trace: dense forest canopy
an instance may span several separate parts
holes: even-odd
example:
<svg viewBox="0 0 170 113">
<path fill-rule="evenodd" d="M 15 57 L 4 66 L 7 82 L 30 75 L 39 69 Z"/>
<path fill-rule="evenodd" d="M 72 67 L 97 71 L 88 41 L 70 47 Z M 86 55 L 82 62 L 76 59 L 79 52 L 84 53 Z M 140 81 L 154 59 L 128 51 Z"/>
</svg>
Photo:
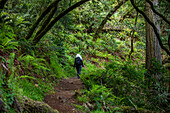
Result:
<svg viewBox="0 0 170 113">
<path fill-rule="evenodd" d="M 74 105 L 78 111 L 85 112 L 106 112 L 110 113 L 115 112 L 168 112 L 170 97 L 169 88 L 170 76 L 169 78 L 170 60 L 170 2 L 167 0 L 0 0 L 0 111 L 7 112 L 58 112 L 42 101 L 47 94 L 53 94 L 54 89 L 59 81 L 65 78 L 71 78 L 77 76 L 74 66 L 75 55 L 78 53 L 82 55 L 85 68 L 82 68 L 82 73 L 80 77 L 85 87 L 79 92 L 74 95 L 78 103 Z"/>
</svg>

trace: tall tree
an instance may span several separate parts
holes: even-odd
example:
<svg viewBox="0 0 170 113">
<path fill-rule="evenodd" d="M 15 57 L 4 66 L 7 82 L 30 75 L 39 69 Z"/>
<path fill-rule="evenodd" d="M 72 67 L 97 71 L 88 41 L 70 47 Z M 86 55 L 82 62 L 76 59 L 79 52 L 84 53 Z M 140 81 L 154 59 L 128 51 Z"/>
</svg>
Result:
<svg viewBox="0 0 170 113">
<path fill-rule="evenodd" d="M 155 24 L 153 21 L 153 20 L 150 20 L 142 10 L 141 10 L 135 5 L 134 0 L 130 0 L 133 6 L 136 10 L 137 11 L 141 14 L 142 14 L 142 15 L 146 20 L 147 23 L 151 26 L 152 26 L 154 32 L 158 40 L 159 44 L 164 51 L 169 55 L 170 55 L 170 51 L 164 46 L 161 40 L 160 31 L 159 29 L 158 31 L 156 24 L 158 23 Z M 150 4 L 146 4 L 149 6 L 147 6 L 148 8 L 152 13 L 153 16 L 153 13 L 149 5 Z M 153 19 L 153 17 L 150 15 L 150 17 L 152 17 L 151 19 Z M 158 22 L 157 20 L 156 22 Z M 147 10 L 146 11 L 147 13 Z"/>
<path fill-rule="evenodd" d="M 159 44 L 158 40 L 152 27 L 147 21 L 146 24 L 146 67 L 149 71 L 151 68 L 152 59 L 156 59 L 157 61 L 162 62 L 161 57 L 161 48 Z M 158 21 L 158 16 L 154 14 L 149 3 L 147 1 L 145 5 L 146 9 L 145 7 L 146 11 L 145 10 L 146 14 L 147 16 L 148 14 L 148 17 L 155 25 L 157 29 L 158 33 L 160 33 L 160 27 Z M 158 0 L 152 0 L 152 2 L 155 6 L 158 5 Z"/>
</svg>

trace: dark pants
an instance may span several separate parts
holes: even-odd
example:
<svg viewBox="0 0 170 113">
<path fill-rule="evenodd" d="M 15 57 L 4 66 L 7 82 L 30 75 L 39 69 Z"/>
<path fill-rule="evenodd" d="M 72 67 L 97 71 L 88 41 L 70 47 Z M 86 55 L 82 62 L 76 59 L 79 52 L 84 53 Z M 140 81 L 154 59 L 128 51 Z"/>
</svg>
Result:
<svg viewBox="0 0 170 113">
<path fill-rule="evenodd" d="M 81 75 L 81 70 L 82 66 L 80 65 L 81 66 L 76 66 L 77 74 L 78 79 L 80 79 L 80 76 L 78 75 Z"/>
</svg>

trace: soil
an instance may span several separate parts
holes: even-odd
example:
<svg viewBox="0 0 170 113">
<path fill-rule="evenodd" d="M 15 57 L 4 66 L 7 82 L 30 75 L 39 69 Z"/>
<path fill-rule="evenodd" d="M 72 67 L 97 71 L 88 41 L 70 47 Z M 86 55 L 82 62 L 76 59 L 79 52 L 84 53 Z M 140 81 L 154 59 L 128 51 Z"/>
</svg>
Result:
<svg viewBox="0 0 170 113">
<path fill-rule="evenodd" d="M 74 106 L 74 104 L 79 105 L 81 104 L 76 100 L 76 95 L 75 91 L 78 92 L 83 88 L 84 88 L 84 86 L 81 80 L 75 77 L 71 77 L 73 78 L 69 78 L 61 80 L 54 88 L 55 93 L 46 95 L 44 99 L 45 104 L 46 103 L 54 109 L 56 109 L 61 113 L 84 113 L 80 111 Z"/>
</svg>

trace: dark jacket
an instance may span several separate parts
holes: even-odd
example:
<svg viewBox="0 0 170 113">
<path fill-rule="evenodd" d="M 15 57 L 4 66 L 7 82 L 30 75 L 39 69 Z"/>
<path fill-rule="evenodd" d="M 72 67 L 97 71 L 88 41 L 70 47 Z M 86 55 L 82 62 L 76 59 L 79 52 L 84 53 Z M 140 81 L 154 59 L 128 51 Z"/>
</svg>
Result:
<svg viewBox="0 0 170 113">
<path fill-rule="evenodd" d="M 83 66 L 84 68 L 84 65 L 82 59 L 80 59 L 81 63 L 82 64 L 78 65 L 76 63 L 76 58 L 80 58 L 81 57 L 77 57 L 75 58 L 74 67 L 76 67 Z"/>
</svg>

